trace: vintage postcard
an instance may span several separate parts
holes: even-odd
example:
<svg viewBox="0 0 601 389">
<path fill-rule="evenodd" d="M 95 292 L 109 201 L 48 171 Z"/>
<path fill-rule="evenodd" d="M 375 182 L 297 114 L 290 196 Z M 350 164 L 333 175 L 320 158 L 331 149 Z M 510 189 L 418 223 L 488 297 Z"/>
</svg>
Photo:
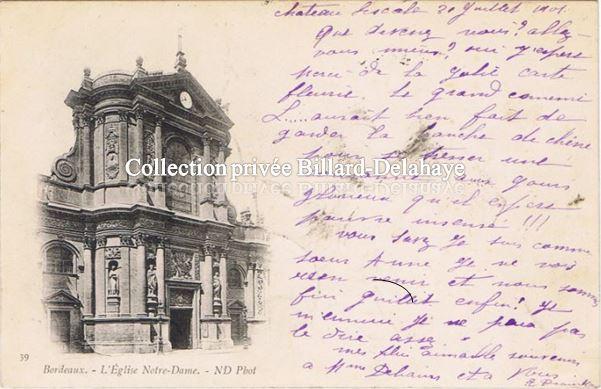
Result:
<svg viewBox="0 0 601 389">
<path fill-rule="evenodd" d="M 600 386 L 599 229 L 598 3 L 591 1 L 334 1 L 2 2 L 0 6 L 1 253 L 1 383 L 3 387 L 119 387 L 594 388 Z"/>
</svg>

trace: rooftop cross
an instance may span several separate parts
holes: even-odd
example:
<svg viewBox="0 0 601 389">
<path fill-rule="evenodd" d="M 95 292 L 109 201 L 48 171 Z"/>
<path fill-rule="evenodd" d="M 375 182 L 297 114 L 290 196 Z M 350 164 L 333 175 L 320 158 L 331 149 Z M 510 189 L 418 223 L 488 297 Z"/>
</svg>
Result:
<svg viewBox="0 0 601 389">
<path fill-rule="evenodd" d="M 178 72 L 181 71 L 185 70 L 187 61 L 186 60 L 184 52 L 182 50 L 182 40 L 183 40 L 181 32 L 179 33 L 178 34 L 178 51 L 176 55 L 177 59 L 176 61 L 175 68 Z"/>
</svg>

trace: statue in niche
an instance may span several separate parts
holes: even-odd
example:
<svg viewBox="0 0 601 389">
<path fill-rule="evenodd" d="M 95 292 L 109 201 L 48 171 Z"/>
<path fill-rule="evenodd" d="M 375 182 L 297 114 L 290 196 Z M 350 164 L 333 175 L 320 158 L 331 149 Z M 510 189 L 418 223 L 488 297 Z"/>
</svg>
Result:
<svg viewBox="0 0 601 389">
<path fill-rule="evenodd" d="M 109 263 L 108 274 L 108 289 L 107 294 L 110 296 L 119 296 L 119 285 L 118 264 L 116 261 L 112 261 Z"/>
<path fill-rule="evenodd" d="M 149 297 L 152 296 L 152 297 L 157 296 L 157 292 L 158 282 L 157 278 L 156 273 L 155 265 L 151 263 L 147 271 L 147 293 Z"/>
<path fill-rule="evenodd" d="M 213 295 L 214 301 L 221 301 L 221 293 L 222 287 L 220 279 L 220 276 L 218 272 L 216 272 L 213 277 Z"/>
</svg>

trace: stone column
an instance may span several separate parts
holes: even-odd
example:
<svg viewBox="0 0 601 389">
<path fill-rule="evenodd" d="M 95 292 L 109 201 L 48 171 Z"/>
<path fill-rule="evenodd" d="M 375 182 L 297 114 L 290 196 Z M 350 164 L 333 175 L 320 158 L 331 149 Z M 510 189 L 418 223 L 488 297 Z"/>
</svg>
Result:
<svg viewBox="0 0 601 389">
<path fill-rule="evenodd" d="M 92 117 L 86 114 L 78 114 L 75 120 L 77 121 L 77 129 L 80 134 L 80 160 L 81 178 L 80 182 L 83 184 L 91 184 L 93 181 L 91 177 L 92 176 L 91 171 L 92 165 L 91 134 L 90 123 L 93 122 Z"/>
<path fill-rule="evenodd" d="M 156 266 L 157 282 L 158 314 L 165 314 L 165 270 L 164 253 L 164 249 L 165 241 L 160 237 L 157 244 L 156 257 Z"/>
<path fill-rule="evenodd" d="M 125 165 L 129 157 L 128 143 L 129 121 L 129 112 L 125 111 L 120 111 L 120 121 L 118 125 L 119 141 L 119 151 L 118 155 L 119 159 L 119 172 L 117 178 L 122 182 L 126 182 L 131 179 L 131 175 L 130 177 L 125 170 Z"/>
<path fill-rule="evenodd" d="M 255 284 L 256 278 L 256 263 L 249 263 L 249 273 L 247 277 L 248 281 L 248 284 L 250 299 L 247 306 L 248 316 L 254 318 L 256 315 L 256 282 Z"/>
<path fill-rule="evenodd" d="M 216 201 L 219 205 L 225 203 L 225 181 L 226 177 L 220 175 L 217 179 L 217 196 Z M 223 143 L 219 142 L 218 145 L 218 151 L 217 162 L 222 165 L 225 161 L 225 151 L 226 147 Z"/>
<path fill-rule="evenodd" d="M 193 296 L 192 323 L 191 328 L 192 348 L 197 349 L 195 348 L 200 348 L 201 342 L 200 316 L 200 307 L 201 295 L 200 290 L 195 290 Z"/>
<path fill-rule="evenodd" d="M 223 248 L 220 254 L 219 265 L 219 269 L 221 288 L 221 294 L 220 298 L 221 298 L 222 309 L 221 316 L 228 316 L 227 313 L 227 271 L 226 256 L 227 248 Z"/>
<path fill-rule="evenodd" d="M 106 238 L 98 238 L 96 244 L 96 253 L 94 275 L 95 297 L 95 316 L 106 316 L 106 277 L 105 254 Z"/>
<path fill-rule="evenodd" d="M 93 251 L 95 243 L 94 239 L 89 236 L 84 236 L 84 243 L 83 260 L 84 264 L 83 279 L 83 296 L 84 294 L 83 303 L 83 316 L 93 316 L 93 311 L 92 303 L 93 299 L 93 280 L 92 276 L 93 272 Z"/>
<path fill-rule="evenodd" d="M 199 215 L 199 209 L 200 197 L 202 194 L 202 188 L 201 190 L 202 182 L 202 178 L 199 176 L 191 176 L 191 210 L 193 215 Z M 200 149 L 196 147 L 194 147 L 191 154 L 192 156 L 192 161 L 197 164 L 202 161 L 201 154 L 202 153 Z"/>
<path fill-rule="evenodd" d="M 201 187 L 199 191 L 199 204 L 203 205 L 202 204 L 210 200 L 208 188 L 208 184 L 211 178 L 204 175 L 200 176 Z M 201 160 L 201 164 L 207 164 L 211 163 L 211 156 L 210 143 L 211 139 L 205 133 L 202 137 L 203 147 L 203 154 Z"/>
<path fill-rule="evenodd" d="M 155 151 L 154 149 L 155 158 L 160 159 L 163 157 L 162 152 L 162 124 L 164 119 L 161 115 L 157 115 L 156 118 L 154 137 Z M 159 175 L 154 177 L 154 184 L 156 185 L 155 194 L 155 205 L 161 207 L 165 207 L 165 194 L 163 186 L 162 188 L 163 181 L 163 177 Z"/>
<path fill-rule="evenodd" d="M 133 112 L 129 111 L 135 116 L 136 121 L 136 125 L 132 132 L 129 132 L 131 136 L 129 142 L 133 145 L 132 149 L 132 153 L 128 158 L 139 158 L 143 164 L 144 162 L 144 150 L 143 146 L 144 130 L 144 111 L 141 107 L 137 107 Z M 129 176 L 128 178 L 130 183 L 135 183 L 140 177 Z"/>
<path fill-rule="evenodd" d="M 247 317 L 251 319 L 254 315 L 254 310 L 253 306 L 254 302 L 253 295 L 253 282 L 254 274 L 252 268 L 251 269 L 252 264 L 249 264 L 247 268 L 246 277 L 244 281 L 244 302 L 247 312 Z"/>
<path fill-rule="evenodd" d="M 209 245 L 205 245 L 203 248 L 204 252 L 204 260 L 203 264 L 201 277 L 202 281 L 202 286 L 203 294 L 201 300 L 201 314 L 203 318 L 209 317 L 213 317 L 213 289 L 212 282 L 213 266 L 212 261 L 213 263 L 212 253 L 213 247 Z"/>
<path fill-rule="evenodd" d="M 130 255 L 130 258 L 134 258 L 130 266 L 131 272 L 130 290 L 131 298 L 132 315 L 139 316 L 146 316 L 146 243 L 146 236 L 140 233 L 136 238 L 134 243 L 130 245 L 131 242 L 122 238 L 122 244 L 130 247 L 130 252 L 134 255 Z"/>
<path fill-rule="evenodd" d="M 104 115 L 100 115 L 95 117 L 96 121 L 94 130 L 93 141 L 93 154 L 95 161 L 93 165 L 93 182 L 95 185 L 101 183 L 105 181 L 104 164 L 104 123 L 105 119 Z"/>
<path fill-rule="evenodd" d="M 144 154 L 144 116 L 145 112 L 143 108 L 139 107 L 135 110 L 136 126 L 136 135 L 134 140 L 135 144 L 134 151 L 134 158 L 140 158 L 143 162 Z"/>
</svg>

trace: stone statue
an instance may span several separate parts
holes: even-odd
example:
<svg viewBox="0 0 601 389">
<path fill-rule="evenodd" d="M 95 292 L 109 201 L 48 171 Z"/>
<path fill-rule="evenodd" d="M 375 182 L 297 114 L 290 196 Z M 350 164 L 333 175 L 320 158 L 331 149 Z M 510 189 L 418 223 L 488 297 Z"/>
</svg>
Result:
<svg viewBox="0 0 601 389">
<path fill-rule="evenodd" d="M 245 210 L 241 212 L 240 217 L 241 215 L 241 220 L 240 224 L 244 226 L 253 226 L 254 224 L 252 221 L 252 217 L 250 209 L 246 208 Z"/>
<path fill-rule="evenodd" d="M 156 296 L 157 294 L 157 290 L 158 284 L 155 267 L 153 264 L 150 264 L 148 269 L 147 272 L 147 292 L 148 296 Z"/>
<path fill-rule="evenodd" d="M 108 275 L 108 296 L 119 296 L 119 278 L 117 270 L 118 270 L 118 265 L 116 262 L 112 262 L 109 264 Z"/>
<path fill-rule="evenodd" d="M 215 273 L 213 277 L 213 295 L 214 301 L 221 301 L 221 292 L 222 288 L 219 273 Z"/>
</svg>

